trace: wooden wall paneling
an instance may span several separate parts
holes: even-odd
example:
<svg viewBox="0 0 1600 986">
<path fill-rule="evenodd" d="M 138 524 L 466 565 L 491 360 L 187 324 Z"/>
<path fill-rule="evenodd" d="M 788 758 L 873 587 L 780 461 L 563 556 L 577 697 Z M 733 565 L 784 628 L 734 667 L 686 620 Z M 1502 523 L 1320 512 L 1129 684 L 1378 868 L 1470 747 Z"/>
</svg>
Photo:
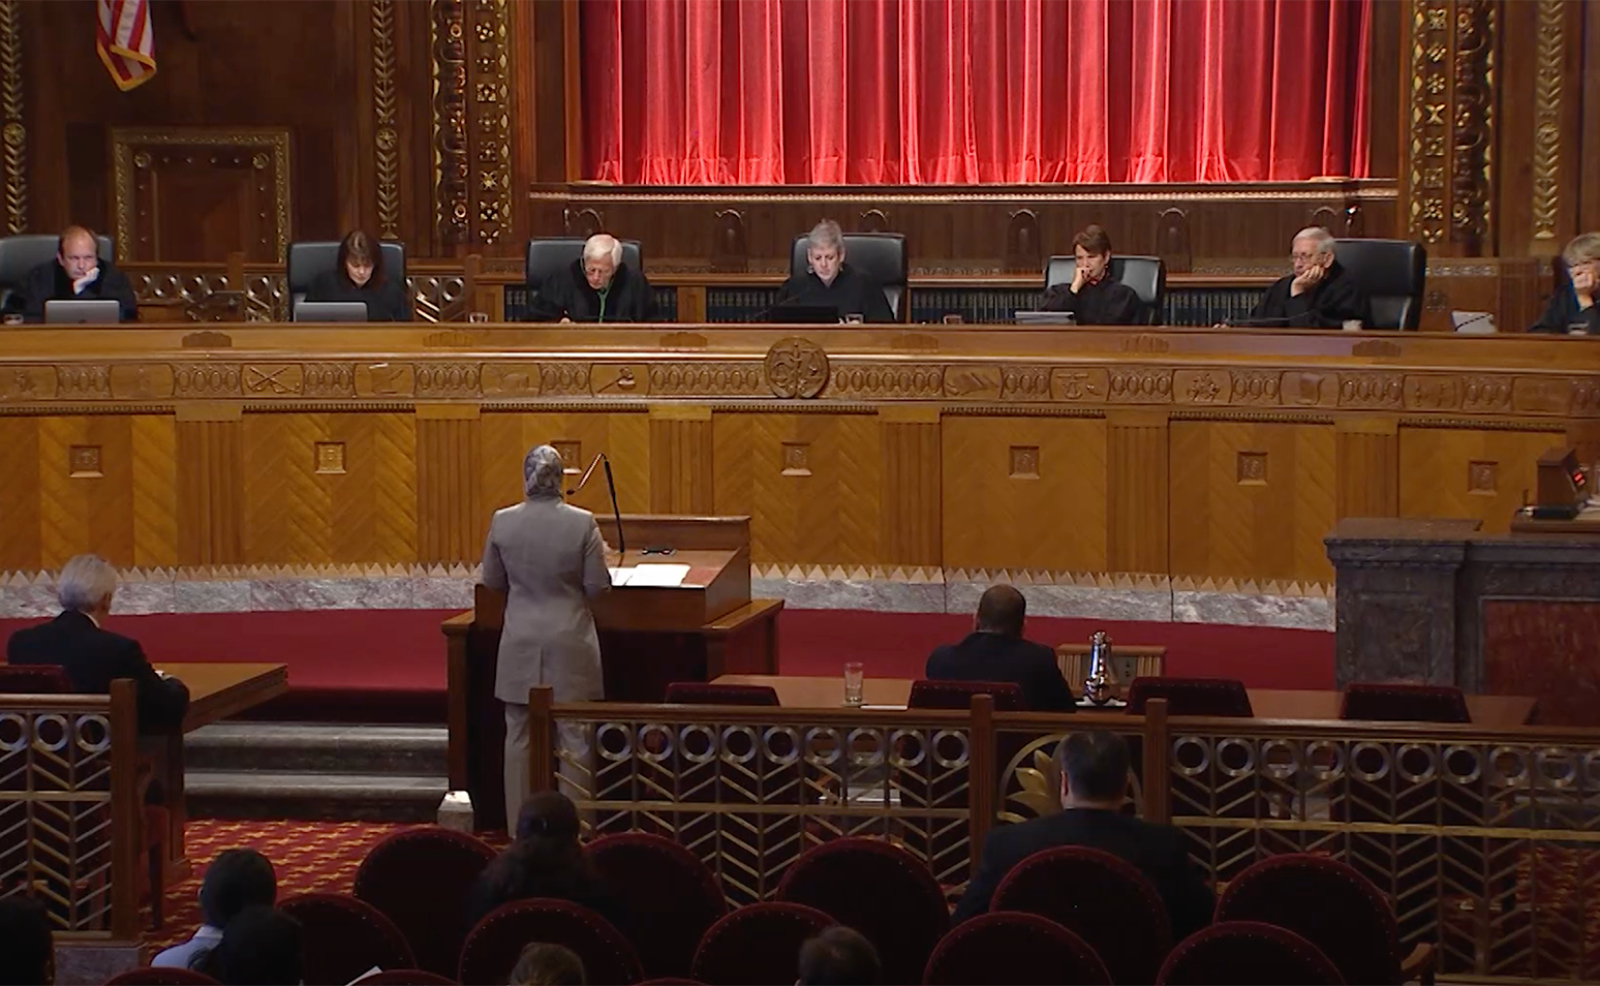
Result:
<svg viewBox="0 0 1600 986">
<path fill-rule="evenodd" d="M 325 470 L 322 477 L 333 489 L 333 561 L 346 563 L 373 560 L 388 564 L 409 564 L 418 560 L 417 513 L 416 419 L 404 413 L 337 413 L 329 415 L 330 441 L 340 444 L 345 472 L 337 472 L 339 456 L 329 450 L 319 450 L 319 472 Z"/>
<path fill-rule="evenodd" d="M 1532 425 L 1525 430 L 1476 431 L 1452 428 L 1402 427 L 1399 431 L 1400 515 L 1406 517 L 1466 517 L 1482 519 L 1485 533 L 1505 532 L 1515 511 L 1524 503 L 1524 493 L 1533 490 L 1538 457 L 1550 448 L 1564 444 L 1565 436 L 1563 426 L 1553 423 L 1548 428 Z"/>
<path fill-rule="evenodd" d="M 115 564 L 127 566 L 134 562 L 134 522 L 131 453 L 131 418 L 122 414 L 39 418 L 39 477 L 41 566 L 56 569 L 75 555 L 93 551 Z"/>
<path fill-rule="evenodd" d="M 241 526 L 244 516 L 241 437 L 242 429 L 241 404 L 180 403 L 176 421 L 178 499 L 178 564 L 183 565 L 239 564 L 245 562 Z"/>
<path fill-rule="evenodd" d="M 1499 98 L 1505 107 L 1532 107 L 1530 112 L 1504 112 L 1496 135 L 1501 163 L 1497 213 L 1500 224 L 1497 253 L 1509 256 L 1554 256 L 1576 232 L 1581 146 L 1582 51 L 1583 13 L 1581 3 L 1568 0 L 1538 0 L 1501 5 L 1500 17 Z"/>
<path fill-rule="evenodd" d="M 267 413 L 247 415 L 241 424 L 242 440 L 249 451 L 243 461 L 244 526 L 243 535 L 245 561 L 255 564 L 323 565 L 331 562 L 332 493 L 318 477 L 318 445 L 332 441 L 326 413 Z"/>
<path fill-rule="evenodd" d="M 482 503 L 486 514 L 523 500 L 522 464 L 528 450 L 540 444 L 552 444 L 562 453 L 570 489 L 596 453 L 605 452 L 611 460 L 620 510 L 625 513 L 651 512 L 651 444 L 647 415 L 642 407 L 637 411 L 484 411 L 481 420 L 482 448 Z M 572 504 L 597 513 L 610 513 L 611 507 L 603 473 L 597 472 L 586 489 L 566 499 Z"/>
<path fill-rule="evenodd" d="M 1108 411 L 1106 422 L 1106 458 L 1107 564 L 1112 572 L 1165 573 L 1168 569 L 1169 537 L 1169 494 L 1168 465 L 1170 456 L 1184 454 L 1184 450 L 1170 448 L 1168 412 L 1164 409 Z"/>
<path fill-rule="evenodd" d="M 883 563 L 890 565 L 939 567 L 941 560 L 942 516 L 940 412 L 937 405 L 904 407 L 884 406 L 879 411 L 883 455 L 880 539 Z"/>
<path fill-rule="evenodd" d="M 750 413 L 721 411 L 712 417 L 715 513 L 752 516 L 752 562 L 763 564 L 868 566 L 880 563 L 881 436 L 877 415 L 868 413 Z"/>
<path fill-rule="evenodd" d="M 976 416 L 946 415 L 942 421 L 943 558 L 946 569 L 1007 568 L 1098 573 L 1107 569 L 1107 421 L 1099 418 Z"/>
<path fill-rule="evenodd" d="M 1591 0 L 1582 4 L 1583 25 L 1580 36 L 1582 59 L 1581 82 L 1581 119 L 1577 163 L 1580 175 L 1578 228 L 1587 231 L 1600 229 L 1600 154 L 1593 153 L 1592 149 L 1600 146 L 1600 5 Z"/>
<path fill-rule="evenodd" d="M 129 452 L 133 502 L 133 565 L 146 568 L 168 568 L 177 564 L 179 555 L 179 495 L 176 421 L 170 415 L 133 415 L 130 422 L 131 439 Z"/>
<path fill-rule="evenodd" d="M 1402 128 L 1401 117 L 1406 108 L 1409 85 L 1405 83 L 1404 62 L 1408 54 L 1403 52 L 1400 42 L 1400 23 L 1406 5 L 1392 2 L 1370 4 L 1370 23 L 1368 43 L 1368 125 L 1369 173 L 1372 177 L 1395 178 L 1399 176 L 1399 142 Z M 1373 236 L 1397 235 L 1398 228 L 1368 225 L 1367 234 Z"/>
<path fill-rule="evenodd" d="M 478 406 L 461 404 L 418 404 L 416 408 L 416 429 L 418 561 L 424 564 L 476 563 L 481 560 L 483 542 L 489 519 L 483 508 L 481 489 L 482 465 L 481 429 Z"/>
<path fill-rule="evenodd" d="M 1334 524 L 1336 507 L 1335 438 L 1332 425 L 1245 421 L 1174 421 L 1171 425 L 1171 570 L 1174 575 L 1232 577 L 1248 572 L 1259 578 L 1329 582 L 1332 576 L 1322 541 Z"/>
<path fill-rule="evenodd" d="M 39 426 L 41 419 L 34 417 L 0 417 L 0 461 L 6 462 L 7 478 L 0 486 L 0 570 L 31 571 L 41 567 L 39 489 L 40 485 Z"/>
<path fill-rule="evenodd" d="M 1398 419 L 1391 417 L 1381 418 L 1342 418 L 1335 423 L 1337 492 L 1336 517 L 1399 517 L 1399 476 Z"/>
<path fill-rule="evenodd" d="M 651 406 L 649 413 L 650 453 L 650 513 L 698 516 L 710 515 L 714 509 L 714 450 L 711 407 L 704 405 L 663 404 Z"/>
</svg>

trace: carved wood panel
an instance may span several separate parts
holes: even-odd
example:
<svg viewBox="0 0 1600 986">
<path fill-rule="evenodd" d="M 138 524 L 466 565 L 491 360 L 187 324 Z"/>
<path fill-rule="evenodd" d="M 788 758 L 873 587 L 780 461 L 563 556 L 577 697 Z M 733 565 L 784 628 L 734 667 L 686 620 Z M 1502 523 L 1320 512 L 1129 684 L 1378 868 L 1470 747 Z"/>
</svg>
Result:
<svg viewBox="0 0 1600 986">
<path fill-rule="evenodd" d="M 1399 432 L 1399 508 L 1402 517 L 1470 517 L 1482 520 L 1484 532 L 1505 532 L 1514 512 L 1523 504 L 1523 493 L 1532 487 L 1539 455 L 1564 442 L 1562 431 L 1505 430 L 1477 431 L 1464 429 L 1402 427 Z"/>
</svg>

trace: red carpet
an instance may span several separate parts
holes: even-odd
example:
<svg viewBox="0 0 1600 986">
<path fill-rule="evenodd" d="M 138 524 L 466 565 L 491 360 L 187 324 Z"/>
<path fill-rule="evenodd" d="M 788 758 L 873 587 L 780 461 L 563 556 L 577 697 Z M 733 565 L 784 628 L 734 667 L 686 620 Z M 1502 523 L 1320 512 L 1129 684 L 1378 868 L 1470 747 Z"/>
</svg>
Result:
<svg viewBox="0 0 1600 986">
<path fill-rule="evenodd" d="M 258 710 L 262 718 L 349 721 L 443 722 L 446 650 L 439 623 L 455 611 L 332 610 L 309 612 L 263 612 L 191 615 L 167 614 L 112 617 L 107 628 L 138 638 L 153 662 L 282 662 L 289 665 L 290 693 Z M 1095 629 L 1107 630 L 1116 644 L 1166 644 L 1169 674 L 1237 677 L 1254 687 L 1332 688 L 1333 634 L 1325 632 L 1237 626 L 1033 618 L 1028 621 L 1028 637 L 1042 642 L 1085 641 Z M 870 676 L 918 678 L 928 653 L 938 644 L 958 640 L 971 629 L 972 617 L 958 614 L 905 614 L 790 609 L 780 616 L 780 668 L 786 674 L 835 675 L 847 660 L 862 660 Z M 0 619 L 0 639 L 37 620 Z M 350 703 L 352 690 L 365 693 L 360 704 Z"/>
</svg>

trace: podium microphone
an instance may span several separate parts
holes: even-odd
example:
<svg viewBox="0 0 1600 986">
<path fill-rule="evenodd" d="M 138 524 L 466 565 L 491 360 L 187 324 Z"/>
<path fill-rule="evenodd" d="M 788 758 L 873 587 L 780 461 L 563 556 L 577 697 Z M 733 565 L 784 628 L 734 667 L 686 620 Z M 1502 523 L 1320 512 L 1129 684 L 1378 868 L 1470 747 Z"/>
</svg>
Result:
<svg viewBox="0 0 1600 986">
<path fill-rule="evenodd" d="M 602 452 L 595 455 L 575 486 L 566 491 L 567 496 L 574 496 L 583 489 L 589 481 L 597 465 L 604 463 L 604 471 L 617 530 L 619 559 L 626 557 L 625 538 L 618 504 L 614 479 L 608 457 Z"/>
</svg>

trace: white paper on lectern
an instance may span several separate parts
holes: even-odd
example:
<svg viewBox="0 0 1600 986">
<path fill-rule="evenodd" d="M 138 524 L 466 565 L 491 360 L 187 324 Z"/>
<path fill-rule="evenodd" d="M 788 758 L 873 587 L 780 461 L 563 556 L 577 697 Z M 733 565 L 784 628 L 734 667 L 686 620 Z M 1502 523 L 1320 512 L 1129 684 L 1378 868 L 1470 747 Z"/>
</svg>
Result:
<svg viewBox="0 0 1600 986">
<path fill-rule="evenodd" d="M 690 570 L 690 566 L 679 564 L 640 564 L 633 569 L 633 573 L 627 584 L 636 587 L 676 587 L 681 585 Z"/>
<path fill-rule="evenodd" d="M 611 578 L 611 582 L 614 587 L 628 584 L 635 571 L 634 567 L 614 567 L 608 569 Z"/>
</svg>

